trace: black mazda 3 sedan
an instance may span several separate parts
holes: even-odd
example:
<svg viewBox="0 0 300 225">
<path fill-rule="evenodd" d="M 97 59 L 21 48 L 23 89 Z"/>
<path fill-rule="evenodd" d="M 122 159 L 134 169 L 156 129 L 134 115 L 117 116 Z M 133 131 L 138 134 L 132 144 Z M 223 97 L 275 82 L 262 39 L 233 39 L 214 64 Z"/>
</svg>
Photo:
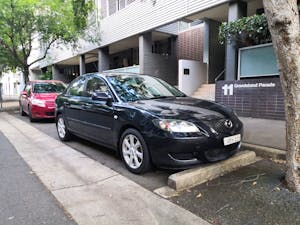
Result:
<svg viewBox="0 0 300 225">
<path fill-rule="evenodd" d="M 56 125 L 59 137 L 62 141 L 66 141 L 75 135 L 115 150 L 119 153 L 128 170 L 134 173 L 143 173 L 150 169 L 152 165 L 162 168 L 181 169 L 188 168 L 201 163 L 218 161 L 228 158 L 239 149 L 243 132 L 243 126 L 241 122 L 230 108 L 212 102 L 189 97 L 162 80 L 150 76 L 124 73 L 104 73 L 102 74 L 86 74 L 75 79 L 62 94 L 56 98 Z"/>
</svg>

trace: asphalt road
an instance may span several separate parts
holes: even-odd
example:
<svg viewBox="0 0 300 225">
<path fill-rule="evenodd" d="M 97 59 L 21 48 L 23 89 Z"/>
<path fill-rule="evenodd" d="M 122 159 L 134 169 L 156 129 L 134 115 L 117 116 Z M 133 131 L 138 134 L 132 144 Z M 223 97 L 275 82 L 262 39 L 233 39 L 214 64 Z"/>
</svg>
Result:
<svg viewBox="0 0 300 225">
<path fill-rule="evenodd" d="M 7 225 L 40 225 L 44 224 L 51 225 L 75 225 L 76 223 L 68 216 L 64 212 L 55 199 L 32 172 L 25 162 L 18 154 L 13 147 L 0 131 L 0 144 L 1 142 L 0 152 L 0 224 Z"/>
<path fill-rule="evenodd" d="M 149 172 L 143 175 L 137 175 L 133 174 L 126 169 L 122 162 L 120 158 L 117 157 L 115 153 L 111 150 L 79 138 L 76 138 L 71 141 L 64 143 L 93 159 L 110 168 L 126 177 L 139 184 L 145 188 L 151 191 L 157 188 L 167 185 L 167 177 L 175 171 L 170 171 L 158 169 L 156 171 L 155 167 L 151 172 Z M 10 112 L 10 113 L 20 119 L 30 124 L 41 131 L 58 140 L 59 140 L 57 133 L 55 124 L 53 120 L 41 120 L 31 123 L 30 122 L 28 116 L 21 116 L 18 111 Z"/>
</svg>

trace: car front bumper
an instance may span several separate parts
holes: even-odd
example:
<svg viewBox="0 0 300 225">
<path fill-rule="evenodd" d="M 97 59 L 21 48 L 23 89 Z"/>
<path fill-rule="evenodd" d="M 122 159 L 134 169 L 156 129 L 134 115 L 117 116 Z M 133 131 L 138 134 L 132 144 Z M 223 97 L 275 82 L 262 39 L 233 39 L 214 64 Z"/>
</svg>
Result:
<svg viewBox="0 0 300 225">
<path fill-rule="evenodd" d="M 55 118 L 55 108 L 53 107 L 42 107 L 34 105 L 32 105 L 31 110 L 31 112 L 32 118 L 39 119 Z"/>
<path fill-rule="evenodd" d="M 213 137 L 206 137 L 206 136 L 194 138 L 171 138 L 159 136 L 151 136 L 151 138 L 147 138 L 146 140 L 152 159 L 152 163 L 156 166 L 160 168 L 173 169 L 185 169 L 190 168 L 196 165 L 204 163 L 220 161 L 228 158 L 234 154 L 240 149 L 241 141 L 225 146 L 224 145 L 223 138 L 230 135 L 220 135 Z M 237 134 L 242 134 L 242 130 Z"/>
</svg>

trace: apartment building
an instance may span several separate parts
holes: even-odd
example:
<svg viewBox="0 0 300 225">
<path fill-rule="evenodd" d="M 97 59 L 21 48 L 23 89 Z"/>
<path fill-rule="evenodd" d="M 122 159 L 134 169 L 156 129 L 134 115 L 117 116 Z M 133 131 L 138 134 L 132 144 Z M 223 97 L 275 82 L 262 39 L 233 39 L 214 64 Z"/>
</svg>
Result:
<svg viewBox="0 0 300 225">
<path fill-rule="evenodd" d="M 197 96 L 201 91 L 200 87 L 211 83 L 202 92 L 211 94 L 219 102 L 230 105 L 242 115 L 249 116 L 253 115 L 252 109 L 256 96 L 250 101 L 247 96 L 249 90 L 264 96 L 264 92 L 260 93 L 258 89 L 244 88 L 241 84 L 238 89 L 235 83 L 263 83 L 261 89 L 268 92 L 273 98 L 264 99 L 264 103 L 260 106 L 256 105 L 264 113 L 259 113 L 256 117 L 281 119 L 284 115 L 283 102 L 280 85 L 278 82 L 277 71 L 271 74 L 267 83 L 276 83 L 274 90 L 266 88 L 264 77 L 269 74 L 257 74 L 246 76 L 240 73 L 241 65 L 240 51 L 231 45 L 220 45 L 218 41 L 218 31 L 220 23 L 226 21 L 233 21 L 245 16 L 250 16 L 255 14 L 263 8 L 262 0 L 182 0 L 96 0 L 96 4 L 102 16 L 100 27 L 101 31 L 101 42 L 97 45 L 82 42 L 81 49 L 75 51 L 67 46 L 57 49 L 51 49 L 47 59 L 32 67 L 32 75 L 37 74 L 39 69 L 52 68 L 53 78 L 69 82 L 77 76 L 86 73 L 100 71 L 128 71 L 156 76 L 178 87 L 187 94 Z M 276 109 L 265 106 L 269 102 L 279 105 Z M 250 82 L 249 78 L 255 79 Z M 242 90 L 246 90 L 243 95 Z M 262 78 L 263 80 L 254 81 Z"/>
</svg>

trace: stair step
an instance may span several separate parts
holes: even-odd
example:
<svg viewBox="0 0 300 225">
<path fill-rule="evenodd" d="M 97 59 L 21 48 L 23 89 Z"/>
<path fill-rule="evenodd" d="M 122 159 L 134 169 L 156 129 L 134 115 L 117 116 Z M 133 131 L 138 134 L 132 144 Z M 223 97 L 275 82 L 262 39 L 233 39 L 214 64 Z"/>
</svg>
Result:
<svg viewBox="0 0 300 225">
<path fill-rule="evenodd" d="M 202 84 L 192 95 L 192 97 L 202 99 L 214 101 L 215 99 L 215 84 Z"/>
</svg>

